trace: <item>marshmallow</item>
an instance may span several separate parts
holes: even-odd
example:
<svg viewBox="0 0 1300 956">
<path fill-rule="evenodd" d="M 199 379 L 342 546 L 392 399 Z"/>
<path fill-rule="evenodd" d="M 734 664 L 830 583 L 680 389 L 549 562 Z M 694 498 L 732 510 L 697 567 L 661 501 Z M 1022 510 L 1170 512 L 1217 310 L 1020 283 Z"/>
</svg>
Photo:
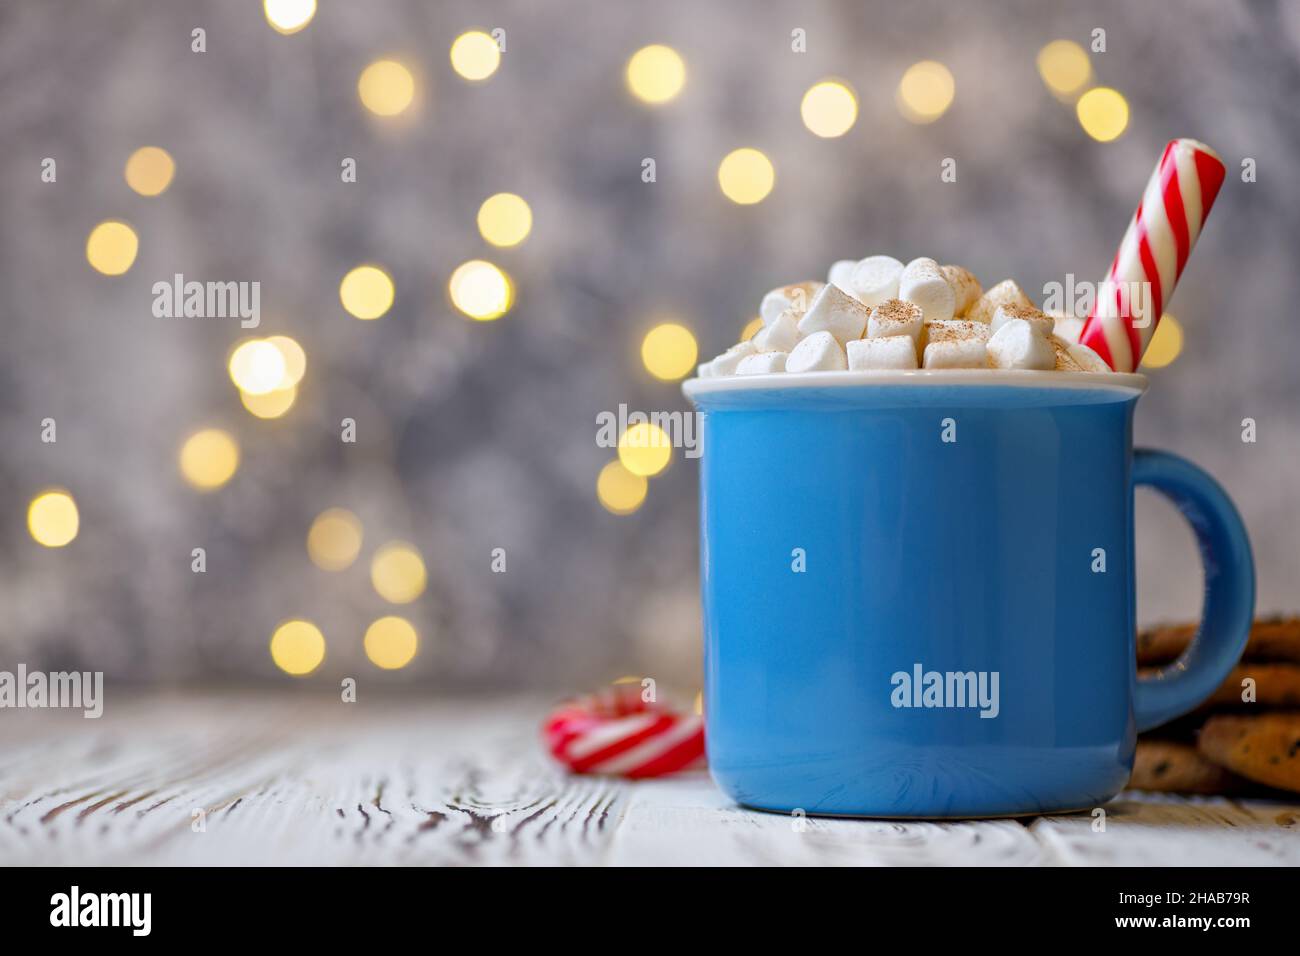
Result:
<svg viewBox="0 0 1300 956">
<path fill-rule="evenodd" d="M 755 354 L 757 350 L 751 339 L 732 346 L 711 362 L 713 376 L 723 376 L 735 374 L 739 363 L 743 358 Z"/>
<path fill-rule="evenodd" d="M 792 310 L 800 315 L 807 310 L 814 296 L 826 284 L 813 280 L 784 286 L 770 291 L 764 297 L 760 306 L 760 315 L 765 324 L 775 320 L 783 311 Z"/>
<path fill-rule="evenodd" d="M 966 320 L 953 319 L 928 323 L 924 326 L 924 340 L 927 345 L 933 342 L 958 341 L 972 339 L 984 344 L 990 338 L 990 328 L 987 324 Z"/>
<path fill-rule="evenodd" d="M 923 325 L 923 313 L 917 305 L 892 297 L 871 310 L 867 325 L 867 338 L 880 338 L 904 335 L 911 337 L 915 345 L 919 340 Z"/>
<path fill-rule="evenodd" d="M 900 261 L 889 256 L 878 255 L 865 258 L 857 263 L 850 278 L 850 285 L 847 290 L 866 305 L 875 306 L 887 300 L 898 296 L 899 279 L 904 267 Z"/>
<path fill-rule="evenodd" d="M 1047 370 L 1054 369 L 1056 364 L 1056 354 L 1047 338 L 1034 324 L 1024 319 L 1012 318 L 1003 323 L 987 342 L 988 356 L 993 367 L 1004 369 L 1032 369 Z"/>
<path fill-rule="evenodd" d="M 1055 354 L 1055 361 L 1054 368 L 1058 371 L 1083 371 L 1082 367 L 1069 353 L 1069 348 L 1072 343 L 1056 334 L 1046 337 Z"/>
<path fill-rule="evenodd" d="M 1085 320 L 1062 314 L 1047 313 L 1054 321 L 1053 333 L 1071 343 L 1078 344 Z"/>
<path fill-rule="evenodd" d="M 701 378 L 714 377 L 715 373 L 713 367 L 712 359 L 711 361 L 701 364 L 697 366 L 697 377 Z"/>
<path fill-rule="evenodd" d="M 991 321 L 997 308 L 1004 304 L 1031 306 L 1031 301 L 1013 280 L 1009 279 L 999 283 L 982 294 L 966 311 L 965 317 L 971 320 L 987 323 Z"/>
<path fill-rule="evenodd" d="M 1028 322 L 1038 334 L 1045 337 L 1053 333 L 1054 320 L 1033 306 L 1026 306 L 1007 303 L 1000 306 L 995 310 L 990 323 L 991 330 L 995 332 L 1005 323 L 1012 320 L 1022 320 Z"/>
<path fill-rule="evenodd" d="M 845 370 L 847 365 L 844 352 L 836 338 L 828 331 L 816 331 L 804 339 L 791 351 L 786 360 L 785 371 L 792 373 L 831 370 Z"/>
<path fill-rule="evenodd" d="M 1068 350 L 1071 357 L 1087 372 L 1111 372 L 1111 368 L 1099 354 L 1088 346 L 1080 343 L 1070 345 Z"/>
<path fill-rule="evenodd" d="M 968 270 L 961 266 L 955 265 L 942 265 L 941 272 L 953 290 L 955 299 L 954 306 L 954 316 L 962 316 L 970 306 L 982 295 L 983 291 L 978 279 Z"/>
<path fill-rule="evenodd" d="M 765 351 L 746 356 L 739 361 L 736 371 L 736 375 L 748 375 L 772 373 L 785 371 L 787 357 L 787 353 L 783 351 Z"/>
<path fill-rule="evenodd" d="M 759 352 L 788 352 L 796 345 L 800 337 L 797 316 L 792 310 L 786 310 L 756 333 L 751 340 Z"/>
<path fill-rule="evenodd" d="M 925 346 L 922 365 L 926 369 L 973 368 L 988 368 L 986 345 L 980 338 L 970 337 L 949 339 L 932 342 Z"/>
<path fill-rule="evenodd" d="M 798 331 L 805 336 L 822 331 L 830 332 L 841 346 L 850 341 L 861 337 L 866 326 L 869 310 L 864 304 L 835 285 L 827 285 L 819 291 L 798 323 Z"/>
<path fill-rule="evenodd" d="M 837 260 L 830 268 L 828 275 L 828 284 L 833 284 L 852 294 L 851 279 L 857 264 L 856 260 Z"/>
<path fill-rule="evenodd" d="M 954 316 L 955 298 L 954 291 L 935 260 L 926 258 L 917 258 L 908 263 L 900 274 L 898 297 L 916 304 L 921 308 L 925 322 L 948 320 Z"/>
<path fill-rule="evenodd" d="M 903 334 L 868 338 L 850 341 L 847 346 L 847 362 L 850 370 L 912 370 L 917 368 L 916 339 L 910 335 Z"/>
</svg>

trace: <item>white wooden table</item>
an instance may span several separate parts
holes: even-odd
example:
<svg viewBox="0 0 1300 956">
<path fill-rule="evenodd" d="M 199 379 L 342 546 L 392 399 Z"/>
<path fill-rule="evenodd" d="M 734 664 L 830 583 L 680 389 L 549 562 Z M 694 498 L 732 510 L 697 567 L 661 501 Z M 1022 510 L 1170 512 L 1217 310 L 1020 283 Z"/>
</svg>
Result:
<svg viewBox="0 0 1300 956">
<path fill-rule="evenodd" d="M 122 690 L 112 694 L 99 721 L 60 711 L 0 711 L 0 862 L 7 864 L 573 864 L 1158 865 L 1177 864 L 1300 865 L 1300 799 L 1287 803 L 1124 794 L 1108 805 L 1104 833 L 1089 814 L 1018 820 L 944 823 L 806 819 L 748 811 L 732 805 L 703 773 L 641 783 L 567 776 L 551 766 L 535 734 L 545 701 L 483 700 L 429 702 L 428 696 L 349 704 L 294 691 L 255 695 L 176 694 L 123 700 Z"/>
</svg>

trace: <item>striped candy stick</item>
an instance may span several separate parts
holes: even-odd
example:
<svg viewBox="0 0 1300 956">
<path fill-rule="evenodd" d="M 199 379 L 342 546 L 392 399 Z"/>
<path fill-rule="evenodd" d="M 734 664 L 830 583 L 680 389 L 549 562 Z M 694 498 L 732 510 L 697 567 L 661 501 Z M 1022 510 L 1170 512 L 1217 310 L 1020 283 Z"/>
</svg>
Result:
<svg viewBox="0 0 1300 956">
<path fill-rule="evenodd" d="M 566 702 L 549 716 L 543 726 L 543 736 L 548 749 L 554 757 L 575 773 L 620 775 L 631 778 L 645 778 L 665 775 L 704 764 L 704 726 L 702 717 L 679 713 L 642 700 L 640 685 L 616 685 L 604 691 Z"/>
<path fill-rule="evenodd" d="M 1116 372 L 1131 372 L 1137 368 L 1196 242 L 1226 174 L 1224 163 L 1210 147 L 1189 138 L 1170 141 L 1153 173 L 1083 327 L 1079 341 L 1095 350 Z M 1150 290 L 1144 301 L 1134 299 L 1146 289 Z"/>
</svg>

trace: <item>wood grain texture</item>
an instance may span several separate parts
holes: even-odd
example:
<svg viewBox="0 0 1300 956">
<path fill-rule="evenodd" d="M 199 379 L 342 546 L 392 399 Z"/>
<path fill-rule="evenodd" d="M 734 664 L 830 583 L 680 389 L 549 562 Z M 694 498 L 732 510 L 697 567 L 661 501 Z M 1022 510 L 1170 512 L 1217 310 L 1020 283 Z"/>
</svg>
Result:
<svg viewBox="0 0 1300 956">
<path fill-rule="evenodd" d="M 701 773 L 642 783 L 564 775 L 541 752 L 535 733 L 546 702 L 521 700 L 423 701 L 348 704 L 294 695 L 252 697 L 190 694 L 110 702 L 100 721 L 58 711 L 0 711 L 0 861 L 6 864 L 413 865 L 1025 865 L 1300 864 L 1300 804 L 1125 794 L 1107 806 L 1104 832 L 1089 814 L 1034 819 L 944 823 L 797 818 L 737 808 Z"/>
</svg>

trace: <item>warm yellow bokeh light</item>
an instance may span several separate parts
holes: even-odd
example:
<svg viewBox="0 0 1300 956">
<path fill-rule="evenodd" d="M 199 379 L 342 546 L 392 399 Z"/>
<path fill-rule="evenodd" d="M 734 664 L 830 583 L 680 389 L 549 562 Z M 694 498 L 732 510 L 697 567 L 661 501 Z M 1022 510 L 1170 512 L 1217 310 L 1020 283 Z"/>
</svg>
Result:
<svg viewBox="0 0 1300 956">
<path fill-rule="evenodd" d="M 1082 89 L 1092 78 L 1092 68 L 1088 53 L 1075 41 L 1060 39 L 1046 44 L 1037 54 L 1037 67 L 1044 83 L 1053 94 L 1060 98 L 1068 98 Z"/>
<path fill-rule="evenodd" d="M 450 58 L 453 69 L 463 78 L 474 81 L 483 80 L 492 75 L 499 68 L 501 53 L 497 43 L 489 34 L 479 31 L 471 31 L 462 34 L 456 38 L 450 49 Z"/>
<path fill-rule="evenodd" d="M 694 335 L 688 328 L 677 323 L 668 322 L 655 326 L 644 337 L 641 348 L 641 356 L 646 369 L 655 377 L 668 382 L 683 378 L 693 370 L 698 356 L 698 346 Z"/>
<path fill-rule="evenodd" d="M 815 135 L 825 138 L 832 138 L 841 136 L 854 126 L 858 113 L 857 100 L 853 91 L 841 81 L 824 80 L 810 87 L 801 101 L 801 115 L 805 126 Z"/>
<path fill-rule="evenodd" d="M 87 238 L 86 257 L 91 266 L 105 275 L 120 275 L 129 270 L 136 258 L 138 250 L 138 239 L 134 230 L 124 222 L 109 220 L 96 225 Z"/>
<path fill-rule="evenodd" d="M 265 340 L 279 351 L 284 365 L 284 374 L 278 385 L 278 389 L 286 389 L 299 384 L 305 374 L 306 366 L 306 355 L 301 345 L 292 337 L 285 335 L 270 336 Z"/>
<path fill-rule="evenodd" d="M 363 642 L 366 655 L 371 662 L 382 669 L 399 669 L 407 665 L 414 657 L 418 649 L 418 636 L 414 627 L 405 619 L 395 616 L 386 616 L 375 621 L 368 627 Z"/>
<path fill-rule="evenodd" d="M 393 304 L 395 291 L 392 279 L 382 268 L 374 265 L 361 265 L 348 272 L 341 281 L 339 289 L 340 300 L 347 311 L 358 319 L 369 320 L 377 319 L 386 313 Z"/>
<path fill-rule="evenodd" d="M 624 467 L 635 475 L 648 477 L 658 474 L 670 463 L 672 449 L 670 437 L 659 426 L 648 422 L 640 422 L 629 427 L 619 439 L 618 450 L 619 459 Z"/>
<path fill-rule="evenodd" d="M 240 398 L 245 409 L 259 419 L 273 419 L 281 417 L 289 411 L 296 401 L 298 390 L 295 385 L 259 394 L 241 391 Z"/>
<path fill-rule="evenodd" d="M 396 541 L 385 545 L 376 552 L 371 562 L 371 579 L 376 592 L 385 599 L 393 603 L 403 604 L 413 601 L 424 592 L 426 581 L 425 565 L 419 552 L 412 544 Z"/>
<path fill-rule="evenodd" d="M 33 539 L 38 543 L 49 548 L 63 547 L 75 539 L 79 529 L 79 513 L 74 500 L 68 492 L 60 490 L 50 490 L 39 495 L 30 502 L 27 517 L 28 529 Z"/>
<path fill-rule="evenodd" d="M 510 247 L 517 245 L 528 236 L 532 225 L 532 215 L 528 203 L 521 197 L 512 193 L 497 193 L 483 202 L 477 216 L 478 227 L 484 239 L 495 246 Z"/>
<path fill-rule="evenodd" d="M 1184 337 L 1182 326 L 1172 314 L 1165 313 L 1157 324 L 1140 363 L 1142 368 L 1161 368 L 1172 364 L 1178 357 L 1182 350 Z"/>
<path fill-rule="evenodd" d="M 306 546 L 310 558 L 317 567 L 329 571 L 339 571 L 351 566 L 359 554 L 363 539 L 363 528 L 360 519 L 350 511 L 338 507 L 325 510 L 317 516 L 308 532 Z"/>
<path fill-rule="evenodd" d="M 1114 89 L 1105 87 L 1096 87 L 1082 94 L 1075 107 L 1080 124 L 1088 135 L 1101 142 L 1110 142 L 1119 137 L 1127 127 L 1129 118 L 1129 107 L 1123 95 Z"/>
<path fill-rule="evenodd" d="M 200 430 L 189 437 L 182 446 L 179 456 L 179 465 L 183 476 L 194 487 L 203 491 L 213 490 L 222 486 L 235 474 L 239 464 L 239 448 L 233 437 L 226 431 L 214 428 Z"/>
<path fill-rule="evenodd" d="M 606 464 L 601 470 L 598 476 L 596 486 L 598 500 L 605 509 L 616 515 L 624 515 L 634 513 L 640 507 L 646 498 L 648 483 L 645 477 L 631 472 L 617 459 Z"/>
<path fill-rule="evenodd" d="M 629 59 L 626 69 L 626 79 L 629 89 L 635 97 L 648 104 L 661 104 L 672 100 L 679 94 L 685 83 L 686 69 L 682 57 L 672 48 L 664 45 L 652 44 L 640 49 Z"/>
<path fill-rule="evenodd" d="M 452 304 L 463 313 L 479 321 L 489 321 L 504 315 L 512 306 L 514 298 L 513 284 L 507 274 L 497 266 L 483 260 L 471 260 L 457 267 L 449 279 L 448 288 Z"/>
<path fill-rule="evenodd" d="M 270 643 L 270 652 L 275 665 L 290 675 L 301 676 L 314 671 L 324 659 L 326 648 L 324 636 L 315 625 L 305 620 L 290 620 L 280 625 L 273 634 Z"/>
<path fill-rule="evenodd" d="M 249 339 L 239 344 L 231 353 L 228 364 L 229 375 L 236 386 L 243 392 L 256 396 L 266 394 L 283 387 L 287 372 L 284 354 L 267 339 Z"/>
<path fill-rule="evenodd" d="M 936 61 L 921 61 L 909 67 L 902 77 L 897 92 L 897 103 L 903 116 L 914 123 L 928 123 L 936 120 L 945 113 L 952 103 L 955 93 L 955 81 L 952 74 L 945 65 Z"/>
<path fill-rule="evenodd" d="M 718 179 L 721 190 L 729 199 L 739 204 L 752 204 L 760 202 L 771 192 L 775 181 L 775 172 L 771 162 L 763 152 L 752 148 L 740 148 L 728 154 L 719 165 Z"/>
<path fill-rule="evenodd" d="M 762 328 L 764 324 L 761 317 L 755 317 L 748 322 L 741 331 L 740 341 L 748 341 Z"/>
<path fill-rule="evenodd" d="M 138 149 L 128 158 L 124 172 L 126 181 L 130 188 L 141 195 L 148 196 L 157 196 L 168 188 L 174 176 L 175 166 L 173 159 L 167 151 L 159 147 L 146 146 Z"/>
<path fill-rule="evenodd" d="M 381 116 L 393 116 L 401 113 L 409 107 L 414 97 L 415 82 L 411 72 L 402 64 L 392 59 L 382 59 L 372 63 L 363 70 L 358 81 L 358 92 L 363 105 L 372 112 Z"/>
<path fill-rule="evenodd" d="M 306 27 L 316 13 L 317 4 L 315 0 L 264 0 L 264 13 L 269 24 L 278 32 L 286 35 L 295 33 Z"/>
</svg>

